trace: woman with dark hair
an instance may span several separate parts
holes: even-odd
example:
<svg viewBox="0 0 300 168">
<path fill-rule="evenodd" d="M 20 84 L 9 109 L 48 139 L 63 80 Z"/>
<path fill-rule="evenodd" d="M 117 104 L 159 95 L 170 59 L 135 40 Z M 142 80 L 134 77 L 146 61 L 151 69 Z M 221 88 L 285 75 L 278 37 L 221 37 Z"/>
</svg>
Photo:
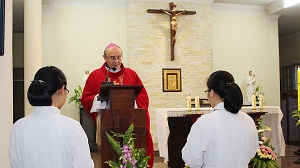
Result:
<svg viewBox="0 0 300 168">
<path fill-rule="evenodd" d="M 207 89 L 206 91 L 208 100 L 213 108 L 213 111 L 200 117 L 193 125 L 187 139 L 187 141 L 182 151 L 182 158 L 189 167 L 194 168 L 248 168 L 248 164 L 255 155 L 258 148 L 258 136 L 255 124 L 251 117 L 245 113 L 240 111 L 243 103 L 243 96 L 240 87 L 235 82 L 234 78 L 229 72 L 223 71 L 217 71 L 211 74 L 207 82 Z"/>
<path fill-rule="evenodd" d="M 27 96 L 30 104 L 35 107 L 31 114 L 17 121 L 12 128 L 11 134 L 9 154 L 12 168 L 94 168 L 94 164 L 90 154 L 87 137 L 79 122 L 75 120 L 60 114 L 60 110 L 65 102 L 69 91 L 67 88 L 67 81 L 65 76 L 61 70 L 53 66 L 47 66 L 39 69 L 35 75 L 28 89 Z"/>
</svg>

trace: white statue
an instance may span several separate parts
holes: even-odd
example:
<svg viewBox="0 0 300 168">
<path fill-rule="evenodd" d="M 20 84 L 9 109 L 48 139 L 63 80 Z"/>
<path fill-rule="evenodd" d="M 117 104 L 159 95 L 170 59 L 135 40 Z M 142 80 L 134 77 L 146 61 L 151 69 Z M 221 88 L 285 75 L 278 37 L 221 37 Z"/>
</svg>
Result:
<svg viewBox="0 0 300 168">
<path fill-rule="evenodd" d="M 89 73 L 89 69 L 86 69 L 86 70 L 83 76 L 83 81 L 82 90 L 84 88 L 87 78 L 88 80 Z"/>
<path fill-rule="evenodd" d="M 255 75 L 251 72 L 253 71 L 249 71 L 249 73 L 246 78 L 246 86 L 247 84 L 246 93 L 246 97 L 245 99 L 247 103 L 248 101 L 248 103 L 252 101 L 252 95 L 255 91 L 255 81 L 256 83 Z"/>
</svg>

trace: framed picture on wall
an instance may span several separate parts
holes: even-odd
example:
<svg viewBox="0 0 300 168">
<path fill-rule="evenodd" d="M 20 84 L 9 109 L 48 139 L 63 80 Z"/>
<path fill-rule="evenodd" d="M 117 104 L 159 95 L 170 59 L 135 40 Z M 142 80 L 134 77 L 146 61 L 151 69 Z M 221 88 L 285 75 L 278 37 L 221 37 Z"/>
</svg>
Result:
<svg viewBox="0 0 300 168">
<path fill-rule="evenodd" d="M 181 69 L 175 69 L 166 68 L 162 69 L 162 76 L 163 88 L 163 92 L 181 92 L 182 88 L 181 83 Z"/>
<path fill-rule="evenodd" d="M 5 0 L 0 0 L 0 56 L 3 56 L 4 54 L 4 38 L 5 30 L 4 26 L 5 22 Z"/>
</svg>

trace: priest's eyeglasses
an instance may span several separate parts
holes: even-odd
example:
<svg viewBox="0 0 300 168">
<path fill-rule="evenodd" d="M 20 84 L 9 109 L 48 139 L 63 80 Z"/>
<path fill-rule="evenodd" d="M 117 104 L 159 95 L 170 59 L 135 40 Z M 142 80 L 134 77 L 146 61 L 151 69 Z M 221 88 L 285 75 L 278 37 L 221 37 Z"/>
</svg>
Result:
<svg viewBox="0 0 300 168">
<path fill-rule="evenodd" d="M 105 55 L 105 56 L 111 60 L 112 61 L 121 60 L 122 59 L 122 55 L 116 56 L 109 56 L 109 57 Z"/>
</svg>

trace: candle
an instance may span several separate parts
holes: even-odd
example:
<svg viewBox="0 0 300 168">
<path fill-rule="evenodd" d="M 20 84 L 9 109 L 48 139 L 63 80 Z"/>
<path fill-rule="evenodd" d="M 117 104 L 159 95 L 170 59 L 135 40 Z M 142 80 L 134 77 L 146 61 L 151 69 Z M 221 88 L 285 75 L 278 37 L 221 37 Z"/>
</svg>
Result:
<svg viewBox="0 0 300 168">
<path fill-rule="evenodd" d="M 191 108 L 191 96 L 189 94 L 187 97 L 186 103 L 187 101 L 187 109 L 190 110 Z"/>
<path fill-rule="evenodd" d="M 297 71 L 298 85 L 298 111 L 300 111 L 300 68 L 299 66 Z"/>
<path fill-rule="evenodd" d="M 198 110 L 199 110 L 200 106 L 200 99 L 198 95 L 196 95 L 195 100 L 195 109 Z"/>
<path fill-rule="evenodd" d="M 261 110 L 263 107 L 263 102 L 264 98 L 263 95 L 259 95 L 259 106 Z"/>
<path fill-rule="evenodd" d="M 252 97 L 252 109 L 256 109 L 256 96 L 253 92 Z"/>
</svg>

